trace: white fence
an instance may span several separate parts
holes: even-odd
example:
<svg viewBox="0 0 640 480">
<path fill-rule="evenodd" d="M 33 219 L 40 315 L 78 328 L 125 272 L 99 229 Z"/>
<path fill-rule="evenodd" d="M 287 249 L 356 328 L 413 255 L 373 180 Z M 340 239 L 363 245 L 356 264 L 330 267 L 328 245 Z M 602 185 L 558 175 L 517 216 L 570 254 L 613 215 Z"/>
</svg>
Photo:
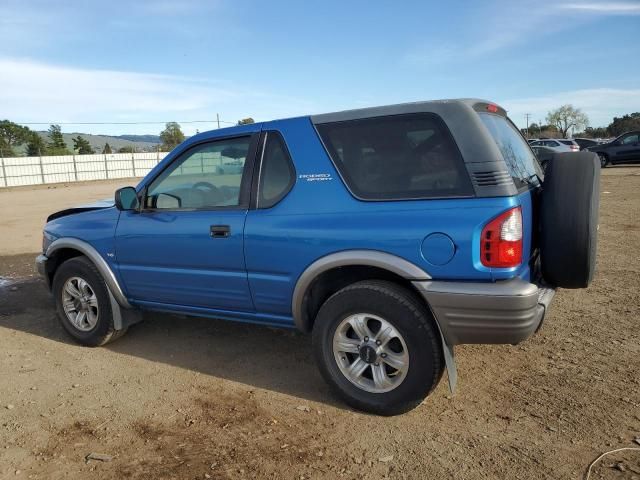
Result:
<svg viewBox="0 0 640 480">
<path fill-rule="evenodd" d="M 145 175 L 166 156 L 168 152 L 149 152 L 147 153 L 133 153 L 78 155 L 31 157 L 0 158 L 0 188 L 5 187 L 81 181 L 135 177 L 141 177 Z"/>
</svg>

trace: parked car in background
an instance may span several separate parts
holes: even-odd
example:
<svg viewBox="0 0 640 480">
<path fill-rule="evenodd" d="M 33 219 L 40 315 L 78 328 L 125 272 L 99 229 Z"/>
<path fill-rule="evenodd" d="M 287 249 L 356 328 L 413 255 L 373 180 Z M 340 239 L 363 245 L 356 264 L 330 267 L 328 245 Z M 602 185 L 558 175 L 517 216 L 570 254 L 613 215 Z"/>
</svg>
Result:
<svg viewBox="0 0 640 480">
<path fill-rule="evenodd" d="M 568 146 L 571 150 L 572 151 L 580 151 L 580 147 L 578 143 L 577 143 L 572 139 L 558 139 L 559 142 L 563 144 Z"/>
<path fill-rule="evenodd" d="M 542 146 L 533 146 L 532 144 L 531 148 L 539 162 L 544 172 L 545 171 L 549 162 L 555 153 L 558 153 L 553 149 L 548 147 Z"/>
<path fill-rule="evenodd" d="M 595 139 L 585 138 L 574 138 L 573 140 L 578 144 L 581 150 L 583 150 L 587 148 L 588 147 L 594 146 L 600 144 L 601 142 Z"/>
<path fill-rule="evenodd" d="M 611 165 L 634 163 L 640 163 L 640 131 L 631 131 L 623 134 L 610 142 L 588 147 L 587 150 L 598 154 L 602 168 Z"/>
<path fill-rule="evenodd" d="M 564 139 L 542 139 L 537 141 L 530 144 L 532 146 L 543 146 L 552 149 L 557 153 L 564 152 L 572 152 L 579 151 L 579 147 L 577 144 L 574 145 L 572 141 L 568 144 L 563 143 Z"/>
<path fill-rule="evenodd" d="M 536 138 L 530 138 L 532 139 L 528 139 L 527 141 L 529 144 L 533 144 L 531 143 L 536 142 L 540 140 Z"/>
<path fill-rule="evenodd" d="M 585 288 L 594 275 L 600 170 L 597 157 L 591 153 L 552 156 L 545 175 L 521 134 L 500 106 L 481 100 L 467 99 L 400 104 L 243 125 L 200 133 L 180 144 L 136 186 L 118 189 L 113 203 L 60 211 L 48 216 L 37 266 L 52 291 L 59 320 L 70 335 L 85 346 L 103 345 L 123 335 L 147 311 L 169 312 L 296 329 L 312 334 L 311 347 L 322 375 L 342 399 L 355 408 L 382 415 L 400 414 L 420 404 L 439 382 L 446 366 L 451 389 L 456 383 L 455 344 L 517 344 L 537 332 L 557 288 Z M 243 343 L 241 338 L 231 361 L 242 361 Z M 296 369 L 296 357 L 282 359 Z"/>
</svg>

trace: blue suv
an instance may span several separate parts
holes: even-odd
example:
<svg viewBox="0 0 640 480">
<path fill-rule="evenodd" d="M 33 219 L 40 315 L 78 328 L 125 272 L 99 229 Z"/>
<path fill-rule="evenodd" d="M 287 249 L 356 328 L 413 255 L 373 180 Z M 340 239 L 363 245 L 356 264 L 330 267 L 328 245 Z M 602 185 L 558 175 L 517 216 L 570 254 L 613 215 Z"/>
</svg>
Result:
<svg viewBox="0 0 640 480">
<path fill-rule="evenodd" d="M 114 201 L 65 210 L 49 216 L 44 229 L 43 252 L 35 262 L 53 293 L 59 319 L 71 336 L 86 346 L 104 345 L 120 336 L 147 311 L 171 312 L 311 331 L 315 356 L 323 376 L 348 405 L 382 415 L 400 414 L 416 406 L 436 387 L 446 367 L 451 390 L 456 384 L 454 345 L 469 343 L 519 343 L 533 334 L 540 326 L 557 287 L 580 288 L 587 286 L 593 275 L 597 221 L 599 166 L 595 153 L 557 154 L 543 173 L 526 141 L 501 107 L 487 101 L 468 99 L 411 103 L 257 123 L 196 134 L 175 149 L 136 186 L 117 190 Z"/>
</svg>

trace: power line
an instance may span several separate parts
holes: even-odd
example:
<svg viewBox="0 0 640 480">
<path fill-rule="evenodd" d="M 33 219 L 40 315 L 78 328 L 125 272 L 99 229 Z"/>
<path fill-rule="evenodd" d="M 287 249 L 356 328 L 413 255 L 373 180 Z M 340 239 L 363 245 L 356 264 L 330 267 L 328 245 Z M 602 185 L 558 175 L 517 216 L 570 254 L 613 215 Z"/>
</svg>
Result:
<svg viewBox="0 0 640 480">
<path fill-rule="evenodd" d="M 146 125 L 165 124 L 171 122 L 157 121 L 145 121 L 141 122 L 14 122 L 21 125 Z M 219 125 L 221 123 L 235 125 L 237 122 L 233 122 L 216 119 L 217 120 L 202 120 L 182 121 L 178 121 L 175 123 L 184 124 L 210 123 Z"/>
</svg>

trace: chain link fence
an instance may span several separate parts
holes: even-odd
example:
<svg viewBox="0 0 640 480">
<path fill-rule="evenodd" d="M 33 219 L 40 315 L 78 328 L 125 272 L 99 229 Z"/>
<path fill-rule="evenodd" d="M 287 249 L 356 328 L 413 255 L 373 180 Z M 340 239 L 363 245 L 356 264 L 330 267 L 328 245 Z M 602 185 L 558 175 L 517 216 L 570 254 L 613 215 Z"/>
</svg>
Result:
<svg viewBox="0 0 640 480">
<path fill-rule="evenodd" d="M 30 157 L 0 158 L 0 188 L 16 186 L 71 182 L 136 177 L 143 177 L 169 153 L 167 152 L 149 152 L 142 153 L 100 154 Z"/>
</svg>

